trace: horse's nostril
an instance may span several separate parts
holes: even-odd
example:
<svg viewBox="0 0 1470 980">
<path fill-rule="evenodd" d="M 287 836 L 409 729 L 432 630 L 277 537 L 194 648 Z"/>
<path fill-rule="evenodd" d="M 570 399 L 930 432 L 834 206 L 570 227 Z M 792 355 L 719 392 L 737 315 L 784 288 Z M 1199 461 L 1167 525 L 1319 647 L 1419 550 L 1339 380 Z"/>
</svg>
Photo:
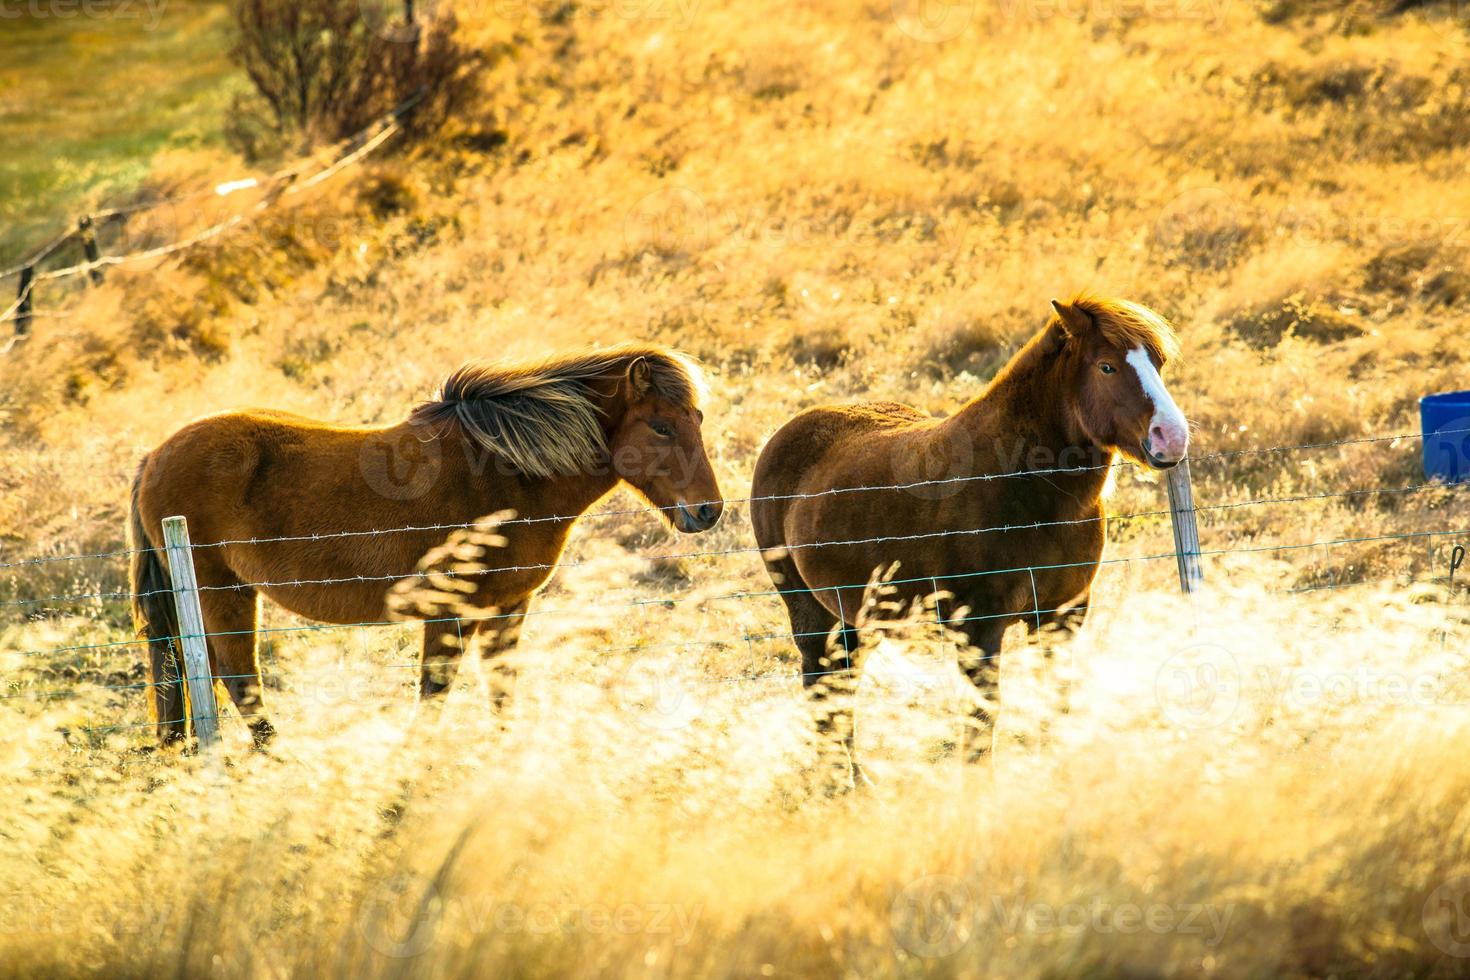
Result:
<svg viewBox="0 0 1470 980">
<path fill-rule="evenodd" d="M 696 515 L 700 522 L 706 524 L 712 523 L 716 517 L 716 511 L 714 506 L 708 502 L 700 505 L 697 510 Z"/>
</svg>

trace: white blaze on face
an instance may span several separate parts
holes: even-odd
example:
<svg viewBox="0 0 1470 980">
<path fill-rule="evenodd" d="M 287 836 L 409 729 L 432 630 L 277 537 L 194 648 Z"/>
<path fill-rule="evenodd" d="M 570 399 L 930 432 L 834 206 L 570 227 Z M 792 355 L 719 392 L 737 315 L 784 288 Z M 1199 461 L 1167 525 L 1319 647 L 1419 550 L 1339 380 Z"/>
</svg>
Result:
<svg viewBox="0 0 1470 980">
<path fill-rule="evenodd" d="M 1171 397 L 1145 348 L 1140 346 L 1127 353 L 1126 359 L 1138 376 L 1143 390 L 1154 406 L 1147 442 L 1149 451 L 1161 461 L 1174 462 L 1183 458 L 1188 449 L 1188 427 L 1186 419 Z"/>
</svg>

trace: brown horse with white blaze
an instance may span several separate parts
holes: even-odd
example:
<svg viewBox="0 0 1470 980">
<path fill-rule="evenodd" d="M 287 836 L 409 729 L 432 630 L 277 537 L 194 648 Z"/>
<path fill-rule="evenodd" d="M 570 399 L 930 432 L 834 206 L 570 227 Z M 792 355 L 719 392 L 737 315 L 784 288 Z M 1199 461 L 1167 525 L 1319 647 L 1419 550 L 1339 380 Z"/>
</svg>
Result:
<svg viewBox="0 0 1470 980">
<path fill-rule="evenodd" d="M 135 623 L 150 646 L 154 710 L 160 738 L 166 743 L 187 735 L 169 572 L 162 560 L 162 518 L 182 514 L 188 521 L 211 666 L 260 743 L 274 733 L 262 700 L 255 634 L 261 596 L 311 620 L 336 624 L 371 623 L 388 618 L 388 592 L 446 539 L 447 528 L 472 526 L 491 512 L 514 512 L 493 530 L 506 541 L 480 573 L 462 579 L 460 603 L 482 615 L 424 622 L 420 692 L 426 699 L 443 693 L 453 680 L 461 653 L 474 642 L 487 658 L 513 647 L 532 596 L 551 576 L 576 518 L 620 484 L 630 485 L 682 532 L 697 533 L 715 525 L 724 505 L 702 441 L 702 373 L 689 357 L 652 345 L 620 345 L 526 364 L 466 366 L 448 377 L 437 397 L 388 427 L 343 427 L 274 411 L 247 411 L 205 417 L 187 425 L 146 456 L 133 485 L 130 530 Z"/>
<path fill-rule="evenodd" d="M 1068 303 L 1053 301 L 1053 316 L 976 398 L 942 421 L 900 404 L 880 403 L 812 408 L 793 418 L 770 439 L 756 464 L 751 518 L 770 573 L 787 607 L 807 689 L 820 702 L 840 678 L 854 679 L 860 664 L 859 613 L 872 575 L 897 563 L 891 586 L 899 607 L 932 598 L 947 624 L 969 640 L 960 666 L 988 704 L 997 702 L 1002 634 L 1017 621 L 1036 632 L 1053 627 L 1069 632 L 1081 627 L 1105 539 L 1103 493 L 1116 454 L 1153 469 L 1171 468 L 1188 452 L 1188 424 L 1161 380 L 1160 371 L 1178 349 L 1174 331 L 1160 315 L 1136 303 L 1081 295 Z M 824 707 L 818 728 L 851 753 L 853 729 L 849 710 Z M 986 752 L 993 737 L 993 714 L 977 707 L 971 758 Z"/>
</svg>

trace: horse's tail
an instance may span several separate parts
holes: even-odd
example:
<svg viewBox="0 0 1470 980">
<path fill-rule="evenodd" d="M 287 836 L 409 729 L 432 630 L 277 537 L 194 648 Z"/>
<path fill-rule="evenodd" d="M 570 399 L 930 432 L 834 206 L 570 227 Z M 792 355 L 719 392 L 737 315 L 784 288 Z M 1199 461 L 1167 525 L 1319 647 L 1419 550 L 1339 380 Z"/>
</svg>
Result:
<svg viewBox="0 0 1470 980">
<path fill-rule="evenodd" d="M 150 703 L 160 742 L 168 743 L 186 736 L 185 706 L 178 651 L 175 641 L 180 634 L 177 614 L 172 601 L 172 580 L 158 549 L 150 542 L 143 523 L 139 502 L 145 458 L 140 464 L 131 489 L 129 532 L 130 568 L 133 619 L 137 634 L 147 640 L 150 658 Z"/>
</svg>

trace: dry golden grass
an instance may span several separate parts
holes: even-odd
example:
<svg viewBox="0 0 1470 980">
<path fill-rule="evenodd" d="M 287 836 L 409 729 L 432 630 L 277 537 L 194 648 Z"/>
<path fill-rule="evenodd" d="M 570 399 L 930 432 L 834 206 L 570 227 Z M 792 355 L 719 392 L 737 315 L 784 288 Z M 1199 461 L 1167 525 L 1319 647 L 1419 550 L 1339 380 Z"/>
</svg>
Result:
<svg viewBox="0 0 1470 980">
<path fill-rule="evenodd" d="M 1059 714 L 1055 676 L 1022 647 L 1005 663 L 1006 734 L 991 765 L 965 768 L 951 757 L 964 690 L 941 639 L 918 632 L 884 641 L 859 692 L 860 744 L 879 782 L 874 794 L 830 800 L 821 790 L 789 645 L 773 598 L 715 599 L 769 587 L 754 554 L 668 561 L 659 555 L 752 545 L 741 505 L 707 536 L 677 540 L 647 515 L 587 521 L 525 633 L 517 706 L 502 725 L 485 716 L 483 683 L 471 670 L 441 728 L 412 723 L 410 627 L 314 632 L 274 610 L 265 658 L 282 739 L 272 755 L 252 754 L 232 717 L 223 766 L 148 752 L 145 728 L 146 717 L 137 650 L 109 645 L 131 638 L 122 604 L 104 601 L 0 620 L 0 759 L 4 967 L 10 972 L 197 975 L 1458 976 L 1467 971 L 1460 920 L 1470 891 L 1466 593 L 1445 580 L 1456 535 L 1391 540 L 1392 535 L 1467 529 L 1463 495 L 1445 489 L 1205 511 L 1200 521 L 1209 578 L 1212 594 L 1181 604 L 1170 560 L 1119 562 L 1103 569 L 1093 622 L 1056 669 L 1074 674 L 1072 713 Z M 1455 4 L 1390 16 L 1379 6 L 1128 4 L 725 4 L 691 5 L 473 6 L 462 17 L 479 43 L 509 50 L 488 84 L 483 111 L 430 146 L 369 166 L 263 225 L 161 269 L 122 268 L 0 365 L 0 560 L 121 547 L 126 487 L 138 455 L 195 414 L 255 404 L 356 422 L 397 418 L 462 359 L 637 338 L 676 343 L 707 360 L 715 383 L 705 436 L 727 496 L 742 497 L 764 438 L 802 406 L 850 398 L 899 399 L 939 413 L 959 406 L 1045 318 L 1049 297 L 1088 288 L 1152 304 L 1180 324 L 1186 358 L 1167 373 L 1202 455 L 1418 430 L 1416 397 L 1465 385 L 1470 87 Z M 1417 440 L 1199 461 L 1194 472 L 1199 505 L 1420 484 Z M 122 564 L 103 558 L 0 572 L 0 601 L 122 587 Z M 1111 526 L 1110 559 L 1170 551 L 1168 523 L 1154 516 Z M 1109 504 L 1115 514 L 1157 511 L 1163 487 L 1129 469 Z M 209 169 L 169 181 L 204 188 L 232 172 Z M 1385 540 L 1271 552 L 1268 547 L 1360 538 Z"/>
<path fill-rule="evenodd" d="M 225 765 L 126 751 L 127 737 L 61 746 L 56 735 L 99 706 L 92 692 L 26 715 L 7 743 L 2 776 L 22 802 L 0 820 L 13 851 L 0 870 L 8 902 L 7 964 L 17 972 L 258 975 L 798 975 L 1067 976 L 1085 974 L 1265 976 L 1460 975 L 1457 914 L 1470 864 L 1465 822 L 1470 790 L 1458 747 L 1467 730 L 1467 616 L 1378 589 L 1303 605 L 1230 590 L 1196 603 L 1114 582 L 1102 614 L 1068 655 L 1074 711 L 1057 715 L 1052 676 L 1023 653 L 1007 663 L 1002 745 L 990 766 L 965 766 L 951 758 L 964 686 L 939 640 L 913 635 L 884 641 L 857 696 L 861 749 L 879 785 L 870 795 L 830 800 L 810 770 L 809 718 L 781 644 L 730 644 L 716 651 L 660 648 L 661 637 L 707 635 L 718 609 L 671 611 L 656 625 L 549 623 L 534 630 L 514 711 L 499 725 L 486 716 L 481 678 L 463 685 L 439 728 L 414 726 L 402 645 L 313 636 L 276 644 L 285 687 L 273 699 L 286 736 L 277 752 L 261 756 L 231 727 Z M 55 627 L 7 639 L 26 645 L 65 632 Z M 636 653 L 617 649 L 629 639 L 654 645 Z"/>
</svg>

